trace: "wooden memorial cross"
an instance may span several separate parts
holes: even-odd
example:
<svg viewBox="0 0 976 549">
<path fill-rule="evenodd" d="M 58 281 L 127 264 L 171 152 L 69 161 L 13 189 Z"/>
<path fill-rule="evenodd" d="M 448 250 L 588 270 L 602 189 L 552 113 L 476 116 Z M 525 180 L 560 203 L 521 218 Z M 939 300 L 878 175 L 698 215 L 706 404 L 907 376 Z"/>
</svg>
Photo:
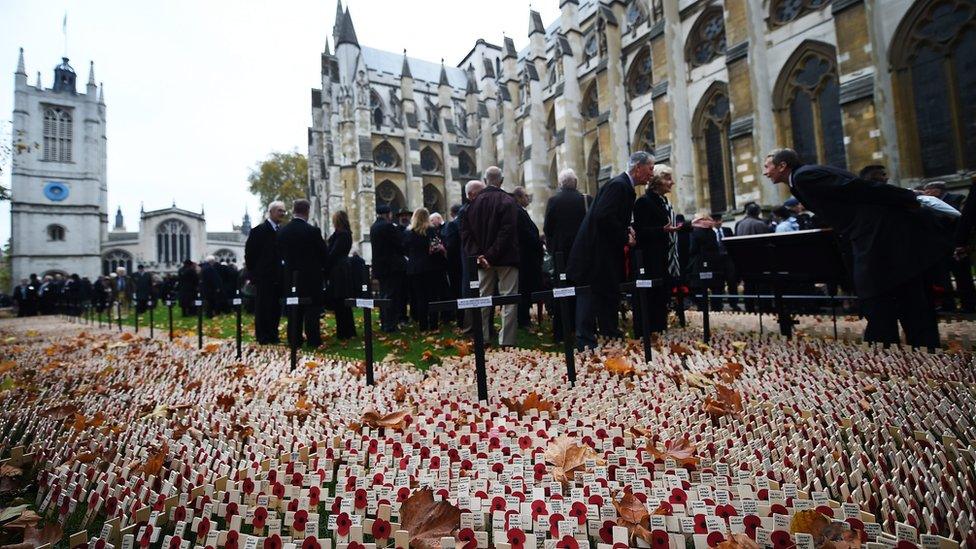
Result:
<svg viewBox="0 0 976 549">
<path fill-rule="evenodd" d="M 168 309 L 168 321 L 169 341 L 173 341 L 174 337 L 173 316 L 173 310 L 174 302 L 171 295 L 169 295 L 166 301 L 166 305 Z"/>
<path fill-rule="evenodd" d="M 203 345 L 203 311 L 204 301 L 200 292 L 198 291 L 194 304 L 197 310 L 197 329 L 198 349 L 202 349 Z"/>
<path fill-rule="evenodd" d="M 235 338 L 236 342 L 236 358 L 241 360 L 242 354 L 242 301 L 240 289 L 237 289 L 234 297 L 232 300 L 232 304 L 235 308 L 236 326 Z"/>
<path fill-rule="evenodd" d="M 572 322 L 570 315 L 572 311 L 571 304 L 569 299 L 589 291 L 589 286 L 581 286 L 577 287 L 569 286 L 565 272 L 565 264 L 562 252 L 557 252 L 554 257 L 556 276 L 553 289 L 532 293 L 533 301 L 540 301 L 548 299 L 558 300 L 563 334 L 563 348 L 567 371 L 567 376 L 571 386 L 575 386 L 576 379 L 575 356 L 575 345 L 570 328 Z"/>
<path fill-rule="evenodd" d="M 299 297 L 297 290 L 298 272 L 292 272 L 292 283 L 290 295 L 282 299 L 282 303 L 288 311 L 287 317 L 288 321 L 287 327 L 288 341 L 290 352 L 290 367 L 291 371 L 295 370 L 297 363 L 297 355 L 298 347 L 296 343 L 298 339 L 302 334 L 303 326 L 302 328 L 303 319 L 298 318 L 298 306 L 305 305 L 311 302 L 310 297 Z"/>
</svg>

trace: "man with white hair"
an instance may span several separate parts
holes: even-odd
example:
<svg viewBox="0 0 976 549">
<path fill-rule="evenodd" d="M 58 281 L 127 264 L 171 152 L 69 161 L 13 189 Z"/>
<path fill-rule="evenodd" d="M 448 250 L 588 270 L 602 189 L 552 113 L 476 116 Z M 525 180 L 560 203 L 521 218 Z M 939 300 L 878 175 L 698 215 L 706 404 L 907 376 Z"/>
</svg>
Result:
<svg viewBox="0 0 976 549">
<path fill-rule="evenodd" d="M 546 248 L 551 255 L 561 254 L 564 269 L 579 228 L 592 201 L 592 197 L 580 193 L 577 189 L 578 179 L 574 170 L 567 168 L 558 174 L 559 191 L 547 200 L 543 228 Z M 562 330 L 561 307 L 557 305 L 552 312 L 553 328 L 553 336 L 556 341 L 561 341 L 563 336 Z M 570 330 L 575 328 L 575 298 L 570 298 Z"/>
<path fill-rule="evenodd" d="M 636 194 L 635 187 L 647 184 L 653 175 L 654 160 L 647 152 L 639 151 L 631 154 L 627 171 L 613 178 L 601 187 L 582 222 L 570 253 L 567 269 L 567 276 L 578 284 L 590 286 L 590 293 L 578 297 L 576 318 L 577 330 L 577 349 L 595 348 L 597 331 L 605 337 L 622 338 L 618 325 L 619 284 L 624 280 L 624 247 L 635 245 L 635 233 L 630 226 Z"/>
<path fill-rule="evenodd" d="M 279 342 L 279 326 L 281 314 L 281 260 L 277 244 L 277 232 L 286 215 L 286 207 L 283 201 L 273 201 L 268 206 L 266 220 L 252 229 L 249 234 L 245 246 L 245 267 L 248 279 L 255 290 L 255 339 L 260 344 L 275 344 Z"/>
</svg>

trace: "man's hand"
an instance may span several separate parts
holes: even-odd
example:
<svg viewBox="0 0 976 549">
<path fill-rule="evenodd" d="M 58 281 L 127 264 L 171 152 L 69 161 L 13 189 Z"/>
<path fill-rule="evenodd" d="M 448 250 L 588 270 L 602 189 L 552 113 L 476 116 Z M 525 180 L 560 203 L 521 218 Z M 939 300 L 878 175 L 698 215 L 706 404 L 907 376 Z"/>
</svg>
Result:
<svg viewBox="0 0 976 549">
<path fill-rule="evenodd" d="M 679 225 L 674 225 L 669 222 L 669 223 L 662 228 L 665 232 L 671 233 L 679 231 L 682 227 Z"/>
<path fill-rule="evenodd" d="M 489 263 L 484 255 L 479 255 L 476 260 L 478 267 L 482 269 L 486 269 L 490 268 L 490 264 Z"/>
<path fill-rule="evenodd" d="M 628 246 L 633 247 L 636 245 L 636 241 L 635 232 L 633 228 L 632 227 L 628 227 Z"/>
<path fill-rule="evenodd" d="M 969 255 L 966 247 L 956 247 L 954 250 L 953 257 L 957 260 L 961 260 Z"/>
</svg>

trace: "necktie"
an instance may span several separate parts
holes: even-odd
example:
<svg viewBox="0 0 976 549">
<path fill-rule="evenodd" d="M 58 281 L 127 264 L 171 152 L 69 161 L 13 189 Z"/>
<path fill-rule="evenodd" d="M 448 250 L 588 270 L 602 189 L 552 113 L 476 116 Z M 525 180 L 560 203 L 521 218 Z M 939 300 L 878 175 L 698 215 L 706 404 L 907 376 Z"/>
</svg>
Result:
<svg viewBox="0 0 976 549">
<path fill-rule="evenodd" d="M 668 232 L 669 241 L 668 246 L 668 273 L 673 278 L 678 278 L 680 275 L 680 267 L 677 246 L 677 236 L 675 232 Z M 676 224 L 675 213 L 670 203 L 666 197 L 662 197 L 668 214 L 669 222 L 673 227 Z"/>
</svg>

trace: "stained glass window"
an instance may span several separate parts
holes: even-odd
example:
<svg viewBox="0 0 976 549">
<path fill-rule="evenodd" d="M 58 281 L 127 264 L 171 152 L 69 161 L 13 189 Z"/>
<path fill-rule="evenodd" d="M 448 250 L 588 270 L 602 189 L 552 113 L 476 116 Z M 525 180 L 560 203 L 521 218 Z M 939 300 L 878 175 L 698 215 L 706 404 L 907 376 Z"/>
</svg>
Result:
<svg viewBox="0 0 976 549">
<path fill-rule="evenodd" d="M 596 119 L 599 115 L 599 104 L 596 83 L 593 83 L 587 90 L 582 103 L 582 112 L 584 117 L 588 119 Z"/>
<path fill-rule="evenodd" d="M 440 171 L 440 160 L 435 152 L 428 147 L 425 147 L 421 152 L 421 167 L 424 172 L 435 172 Z"/>
<path fill-rule="evenodd" d="M 800 47 L 787 63 L 778 86 L 778 93 L 782 95 L 779 109 L 784 109 L 789 118 L 791 144 L 805 163 L 830 165 L 841 168 L 847 168 L 842 115 L 840 107 L 839 86 L 834 59 L 836 54 L 832 46 L 811 42 Z"/>
<path fill-rule="evenodd" d="M 688 45 L 689 59 L 693 66 L 701 66 L 726 53 L 726 42 L 723 13 L 721 8 L 712 8 L 705 11 L 698 19 L 691 32 Z"/>
<path fill-rule="evenodd" d="M 381 99 L 376 91 L 370 89 L 371 114 L 374 128 L 379 129 L 383 124 L 385 116 L 382 99 Z"/>
<path fill-rule="evenodd" d="M 959 41 L 954 52 L 954 66 L 956 77 L 958 83 L 957 88 L 959 96 L 958 104 L 960 108 L 960 123 L 962 131 L 962 154 L 965 169 L 976 169 L 976 30 L 970 28 Z"/>
<path fill-rule="evenodd" d="M 734 208 L 734 181 L 731 171 L 732 164 L 729 131 L 731 120 L 729 98 L 727 92 L 727 86 L 723 83 L 715 83 L 705 94 L 696 112 L 695 123 L 698 158 L 703 170 L 705 179 L 702 183 L 707 190 L 709 205 L 712 211 L 719 212 Z"/>
<path fill-rule="evenodd" d="M 632 64 L 628 78 L 628 90 L 632 98 L 648 93 L 651 89 L 652 83 L 651 76 L 652 64 L 649 49 L 645 48 L 640 51 Z"/>
<path fill-rule="evenodd" d="M 628 25 L 631 29 L 636 27 L 646 20 L 646 15 L 641 5 L 644 0 L 631 0 L 626 12 Z"/>
<path fill-rule="evenodd" d="M 374 161 L 380 168 L 392 168 L 397 167 L 400 163 L 399 155 L 390 143 L 384 141 L 377 146 L 373 153 Z"/>
<path fill-rule="evenodd" d="M 637 150 L 641 150 L 653 154 L 655 145 L 653 114 L 649 112 L 645 116 L 638 127 L 634 142 Z"/>
<path fill-rule="evenodd" d="M 925 47 L 919 51 L 912 69 L 916 122 L 918 138 L 922 148 L 922 160 L 923 172 L 926 177 L 949 173 L 955 171 L 955 161 L 953 149 L 952 134 L 945 129 L 951 128 L 948 105 L 949 98 L 947 93 L 944 57 L 933 48 Z"/>
<path fill-rule="evenodd" d="M 722 131 L 714 121 L 708 121 L 704 132 L 708 185 L 711 211 L 720 212 L 726 210 L 726 189 Z"/>
<path fill-rule="evenodd" d="M 831 0 L 778 0 L 771 3 L 771 15 L 770 22 L 774 25 L 781 25 L 794 20 L 806 14 L 819 10 L 825 6 L 830 4 Z"/>
<path fill-rule="evenodd" d="M 475 164 L 468 153 L 461 151 L 458 156 L 459 167 L 458 168 L 459 173 L 464 176 L 472 176 L 476 174 Z"/>
</svg>

